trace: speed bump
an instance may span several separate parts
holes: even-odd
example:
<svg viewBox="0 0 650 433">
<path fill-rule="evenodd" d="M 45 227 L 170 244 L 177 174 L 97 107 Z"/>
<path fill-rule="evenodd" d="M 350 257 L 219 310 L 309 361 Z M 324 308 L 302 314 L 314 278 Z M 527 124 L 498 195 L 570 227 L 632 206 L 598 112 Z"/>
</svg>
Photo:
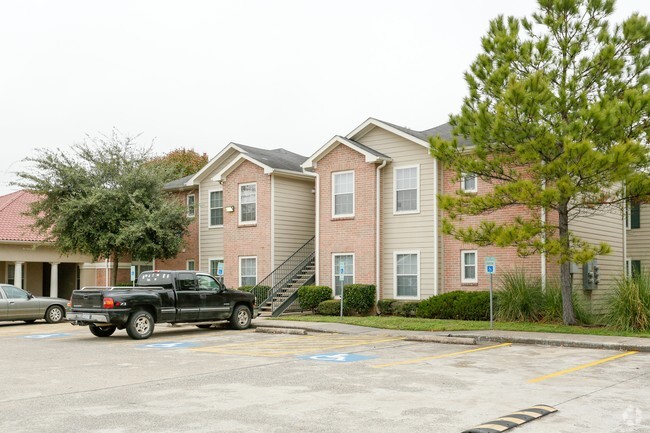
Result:
<svg viewBox="0 0 650 433">
<path fill-rule="evenodd" d="M 538 405 L 507 415 L 464 431 L 461 433 L 499 433 L 519 426 L 530 421 L 540 418 L 551 413 L 557 412 L 557 409 L 547 405 Z"/>
</svg>

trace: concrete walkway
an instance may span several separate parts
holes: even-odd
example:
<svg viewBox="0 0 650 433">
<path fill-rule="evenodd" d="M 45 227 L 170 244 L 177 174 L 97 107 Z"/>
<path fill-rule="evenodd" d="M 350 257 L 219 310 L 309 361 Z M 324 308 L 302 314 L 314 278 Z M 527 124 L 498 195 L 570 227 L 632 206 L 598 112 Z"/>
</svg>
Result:
<svg viewBox="0 0 650 433">
<path fill-rule="evenodd" d="M 526 332 L 493 330 L 473 331 L 442 331 L 438 332 L 394 330 L 365 327 L 338 323 L 285 321 L 281 320 L 271 320 L 261 317 L 254 320 L 253 325 L 263 332 L 288 332 L 295 333 L 298 329 L 307 332 L 325 332 L 345 334 L 382 335 L 396 337 L 402 337 L 408 340 L 437 342 L 455 344 L 475 344 L 481 342 L 509 342 L 523 344 L 542 345 L 628 351 L 650 352 L 650 338 L 593 335 Z"/>
</svg>

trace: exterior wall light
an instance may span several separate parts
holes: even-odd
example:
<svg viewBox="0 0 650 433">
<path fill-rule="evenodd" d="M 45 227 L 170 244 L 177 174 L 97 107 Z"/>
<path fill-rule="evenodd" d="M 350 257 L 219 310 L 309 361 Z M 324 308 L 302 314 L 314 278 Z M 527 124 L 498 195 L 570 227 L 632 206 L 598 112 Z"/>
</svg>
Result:
<svg viewBox="0 0 650 433">
<path fill-rule="evenodd" d="M 234 212 L 235 208 L 234 206 L 228 206 L 225 208 L 226 212 Z"/>
</svg>

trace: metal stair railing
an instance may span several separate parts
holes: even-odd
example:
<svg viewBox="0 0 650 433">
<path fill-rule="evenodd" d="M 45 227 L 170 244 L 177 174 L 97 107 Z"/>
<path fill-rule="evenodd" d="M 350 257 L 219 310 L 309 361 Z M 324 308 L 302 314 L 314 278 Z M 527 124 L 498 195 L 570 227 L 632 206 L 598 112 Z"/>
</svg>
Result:
<svg viewBox="0 0 650 433">
<path fill-rule="evenodd" d="M 249 291 L 257 297 L 257 302 L 260 307 L 273 300 L 280 290 L 290 282 L 308 265 L 315 259 L 315 235 L 304 244 L 293 254 Z"/>
</svg>

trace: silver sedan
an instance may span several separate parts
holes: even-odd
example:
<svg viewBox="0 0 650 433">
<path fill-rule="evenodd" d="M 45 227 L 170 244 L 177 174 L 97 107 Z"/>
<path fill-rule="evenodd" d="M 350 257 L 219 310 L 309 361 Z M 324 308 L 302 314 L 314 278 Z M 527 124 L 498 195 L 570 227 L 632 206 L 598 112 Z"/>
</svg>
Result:
<svg viewBox="0 0 650 433">
<path fill-rule="evenodd" d="M 49 323 L 57 323 L 64 320 L 66 308 L 68 301 L 61 298 L 37 297 L 26 291 L 14 286 L 5 284 L 0 284 L 0 321 L 23 321 L 30 323 L 40 319 L 44 319 Z"/>
</svg>

